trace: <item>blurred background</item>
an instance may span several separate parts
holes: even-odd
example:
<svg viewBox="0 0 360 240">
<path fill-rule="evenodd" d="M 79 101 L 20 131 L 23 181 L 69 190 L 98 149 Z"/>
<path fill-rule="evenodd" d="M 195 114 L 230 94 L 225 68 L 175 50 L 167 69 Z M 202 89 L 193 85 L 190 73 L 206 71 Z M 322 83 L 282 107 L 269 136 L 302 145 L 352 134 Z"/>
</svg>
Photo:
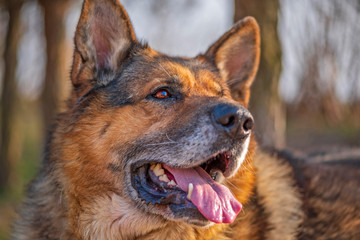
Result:
<svg viewBox="0 0 360 240">
<path fill-rule="evenodd" d="M 238 20 L 249 15 L 254 16 L 258 21 L 261 28 L 262 40 L 262 53 L 259 71 L 252 89 L 250 109 L 255 116 L 256 126 L 256 136 L 261 145 L 267 147 L 287 148 L 309 151 L 331 146 L 360 147 L 360 0 L 304 0 L 300 1 L 284 0 L 186 0 L 179 1 L 157 0 L 121 0 L 134 24 L 138 38 L 148 42 L 154 49 L 168 54 L 192 57 L 203 51 Z M 46 131 L 53 120 L 56 112 L 63 110 L 71 87 L 69 77 L 70 67 L 72 62 L 73 36 L 81 7 L 81 0 L 0 0 L 0 134 L 0 239 L 8 239 L 11 221 L 15 214 L 14 210 L 20 204 L 26 184 L 34 177 L 39 166 Z"/>
</svg>

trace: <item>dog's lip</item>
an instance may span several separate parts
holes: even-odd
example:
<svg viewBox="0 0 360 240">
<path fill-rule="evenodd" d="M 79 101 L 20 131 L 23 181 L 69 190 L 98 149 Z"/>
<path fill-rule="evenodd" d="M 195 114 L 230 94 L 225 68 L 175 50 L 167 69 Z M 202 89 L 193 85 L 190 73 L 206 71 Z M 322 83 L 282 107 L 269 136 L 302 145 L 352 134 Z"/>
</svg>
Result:
<svg viewBox="0 0 360 240">
<path fill-rule="evenodd" d="M 231 156 L 232 158 L 231 150 L 229 149 L 223 149 L 219 151 L 210 155 L 207 155 L 209 156 L 201 159 L 202 160 L 189 162 L 189 164 L 176 164 L 170 163 L 165 160 L 153 159 L 145 159 L 139 160 L 132 164 L 131 165 L 131 169 L 134 170 L 147 164 L 156 164 L 158 163 L 167 165 L 174 168 L 191 168 L 195 167 L 200 166 L 206 163 L 213 158 L 223 153 L 229 153 Z M 225 174 L 228 175 L 230 174 Z"/>
</svg>

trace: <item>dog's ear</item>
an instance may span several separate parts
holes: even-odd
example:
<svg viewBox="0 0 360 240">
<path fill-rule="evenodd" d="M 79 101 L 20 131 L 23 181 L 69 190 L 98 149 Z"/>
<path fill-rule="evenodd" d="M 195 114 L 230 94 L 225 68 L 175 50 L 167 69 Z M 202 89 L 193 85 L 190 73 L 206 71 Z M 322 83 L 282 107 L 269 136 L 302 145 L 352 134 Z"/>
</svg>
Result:
<svg viewBox="0 0 360 240">
<path fill-rule="evenodd" d="M 234 99 L 246 105 L 248 104 L 250 93 L 250 87 L 255 77 L 259 63 L 260 53 L 260 36 L 258 24 L 254 18 L 250 17 L 247 17 L 238 22 L 216 42 L 209 48 L 205 55 L 208 59 L 212 59 L 215 63 L 220 72 L 221 76 L 227 83 L 231 90 L 231 94 Z"/>
<path fill-rule="evenodd" d="M 75 35 L 75 47 L 71 78 L 74 88 L 73 98 L 77 98 L 83 95 L 92 88 L 95 84 L 102 85 L 107 84 L 107 79 L 106 75 L 114 73 L 121 65 L 128 55 L 131 48 L 137 41 L 129 18 L 125 10 L 117 0 L 84 0 L 81 15 L 77 27 Z"/>
</svg>

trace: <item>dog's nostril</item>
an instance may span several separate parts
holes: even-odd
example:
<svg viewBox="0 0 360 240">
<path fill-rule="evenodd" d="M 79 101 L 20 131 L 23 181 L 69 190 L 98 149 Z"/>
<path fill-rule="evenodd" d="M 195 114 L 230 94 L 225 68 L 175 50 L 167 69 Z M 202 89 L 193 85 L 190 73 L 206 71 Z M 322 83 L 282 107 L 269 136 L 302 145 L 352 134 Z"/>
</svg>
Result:
<svg viewBox="0 0 360 240">
<path fill-rule="evenodd" d="M 224 116 L 217 121 L 218 123 L 225 127 L 230 127 L 234 125 L 236 120 L 236 117 L 232 115 L 228 116 Z"/>
<path fill-rule="evenodd" d="M 226 126 L 230 126 L 234 125 L 236 117 L 232 115 L 232 116 L 229 117 L 229 120 Z"/>
<path fill-rule="evenodd" d="M 247 117 L 249 118 L 245 119 L 243 126 L 244 131 L 246 132 L 252 130 L 254 126 L 254 122 L 252 118 L 251 117 Z"/>
<path fill-rule="evenodd" d="M 215 109 L 213 113 L 214 119 L 216 123 L 225 128 L 230 128 L 234 126 L 238 120 L 238 116 L 236 115 L 236 111 L 233 109 L 222 106 L 220 107 Z"/>
</svg>

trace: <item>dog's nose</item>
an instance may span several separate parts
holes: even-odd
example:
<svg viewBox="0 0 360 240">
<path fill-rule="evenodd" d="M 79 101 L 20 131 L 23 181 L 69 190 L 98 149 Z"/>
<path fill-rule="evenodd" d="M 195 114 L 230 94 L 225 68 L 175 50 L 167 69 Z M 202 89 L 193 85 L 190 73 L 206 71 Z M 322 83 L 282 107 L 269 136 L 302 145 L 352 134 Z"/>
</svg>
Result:
<svg viewBox="0 0 360 240">
<path fill-rule="evenodd" d="M 254 125 L 254 121 L 252 116 L 249 111 L 242 107 L 232 105 L 223 103 L 218 105 L 214 108 L 212 114 L 213 120 L 215 124 L 214 125 L 219 129 L 228 133 L 232 137 L 236 138 L 238 137 L 240 138 L 248 134 L 252 129 Z"/>
</svg>

